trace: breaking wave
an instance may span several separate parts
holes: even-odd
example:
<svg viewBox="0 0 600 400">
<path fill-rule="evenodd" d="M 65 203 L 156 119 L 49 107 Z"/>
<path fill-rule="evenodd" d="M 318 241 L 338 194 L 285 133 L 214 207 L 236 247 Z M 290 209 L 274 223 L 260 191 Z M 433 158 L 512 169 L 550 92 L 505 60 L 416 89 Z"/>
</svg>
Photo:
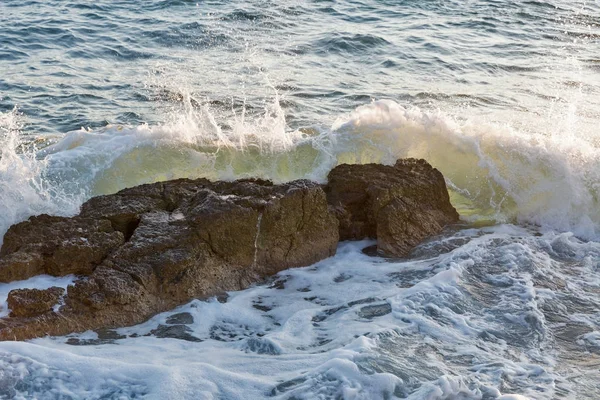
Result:
<svg viewBox="0 0 600 400">
<path fill-rule="evenodd" d="M 510 127 L 459 119 L 440 111 L 425 111 L 415 107 L 406 107 L 389 100 L 381 100 L 359 107 L 349 115 L 339 117 L 332 127 L 310 130 L 292 130 L 288 126 L 277 96 L 262 114 L 246 115 L 244 111 L 222 120 L 207 106 L 188 99 L 186 109 L 170 122 L 160 125 L 110 126 L 97 130 L 81 129 L 57 138 L 40 140 L 22 133 L 23 116 L 16 110 L 0 115 L 0 203 L 6 206 L 0 218 L 0 235 L 11 225 L 39 213 L 70 215 L 76 213 L 81 203 L 91 196 L 110 193 L 139 184 L 185 177 L 229 180 L 252 176 L 270 179 L 279 182 L 302 178 L 324 181 L 329 170 L 339 163 L 392 163 L 399 157 L 425 158 L 446 176 L 453 202 L 465 220 L 476 223 L 512 222 L 538 225 L 544 229 L 573 232 L 582 238 L 595 239 L 600 233 L 600 149 L 582 137 L 524 133 Z"/>
</svg>

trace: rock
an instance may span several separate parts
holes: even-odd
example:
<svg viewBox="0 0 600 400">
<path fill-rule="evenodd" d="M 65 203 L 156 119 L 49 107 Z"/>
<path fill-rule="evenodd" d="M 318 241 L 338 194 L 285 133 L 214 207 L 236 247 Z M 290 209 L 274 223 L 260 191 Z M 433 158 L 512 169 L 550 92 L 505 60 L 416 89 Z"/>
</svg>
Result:
<svg viewBox="0 0 600 400">
<path fill-rule="evenodd" d="M 43 257 L 40 253 L 29 253 L 22 251 L 24 252 L 17 252 L 4 256 L 5 257 L 0 256 L 0 283 L 4 283 L 13 281 L 24 280 L 37 275 L 45 273 Z"/>
<path fill-rule="evenodd" d="M 101 329 L 95 332 L 97 333 L 97 339 L 84 339 L 73 337 L 67 339 L 66 344 L 77 346 L 99 345 L 108 344 L 112 344 L 121 339 L 125 339 L 127 337 L 113 330 L 107 329 Z"/>
<path fill-rule="evenodd" d="M 391 304 L 387 303 L 381 303 L 383 304 L 370 305 L 362 307 L 358 312 L 358 314 L 361 318 L 370 319 L 386 315 L 392 312 Z"/>
<path fill-rule="evenodd" d="M 46 215 L 40 215 L 18 224 L 12 226 L 5 235 L 3 245 L 0 251 L 0 282 L 8 282 L 12 280 L 23 280 L 39 274 L 47 274 L 55 276 L 62 276 L 72 274 L 79 274 L 88 275 L 101 263 L 108 254 L 124 243 L 123 233 L 115 230 L 108 219 L 101 219 L 53 217 Z"/>
<path fill-rule="evenodd" d="M 275 342 L 267 338 L 256 338 L 252 337 L 247 339 L 245 343 L 242 347 L 243 350 L 248 353 L 252 353 L 272 355 L 281 355 L 282 351 L 281 347 Z"/>
<path fill-rule="evenodd" d="M 153 335 L 159 338 L 173 338 L 187 341 L 196 342 L 201 342 L 201 339 L 191 335 L 192 330 L 185 325 L 171 325 L 169 326 L 160 324 L 158 327 L 150 332 L 149 335 Z"/>
<path fill-rule="evenodd" d="M 9 292 L 7 301 L 8 307 L 11 311 L 11 316 L 16 317 L 31 317 L 51 311 L 53 308 L 60 300 L 65 291 L 63 288 L 56 287 L 52 287 L 46 290 L 32 289 L 17 289 Z"/>
<path fill-rule="evenodd" d="M 440 232 L 444 225 L 456 221 L 459 216 L 450 204 L 443 176 L 423 160 L 398 160 L 395 166 L 369 165 L 341 165 L 332 170 L 326 187 L 303 179 L 279 185 L 263 180 L 247 179 L 230 182 L 211 182 L 205 179 L 182 179 L 138 186 L 112 195 L 95 197 L 82 205 L 80 215 L 70 218 L 41 215 L 11 227 L 7 233 L 0 254 L 0 282 L 26 279 L 39 274 L 64 275 L 75 274 L 80 277 L 67 289 L 58 312 L 51 311 L 61 296 L 54 288 L 44 291 L 27 290 L 11 292 L 12 316 L 0 319 L 0 340 L 20 340 L 47 335 L 61 335 L 89 330 L 104 330 L 140 323 L 158 313 L 170 310 L 193 299 L 204 298 L 243 288 L 285 269 L 309 265 L 335 254 L 339 239 L 377 238 L 377 252 L 402 257 L 424 238 Z M 155 334 L 189 334 L 186 316 L 172 320 Z M 286 283 L 280 279 L 271 287 L 284 288 Z"/>
<path fill-rule="evenodd" d="M 190 313 L 186 312 L 182 312 L 182 313 L 173 314 L 166 319 L 166 323 L 172 325 L 180 324 L 181 325 L 193 324 L 194 320 L 192 315 Z"/>
<path fill-rule="evenodd" d="M 316 183 L 301 180 L 279 185 L 260 180 L 241 180 L 233 182 L 210 182 L 204 179 L 192 181 L 186 179 L 140 186 L 111 195 L 93 198 L 82 206 L 80 215 L 70 218 L 39 216 L 12 227 L 7 235 L 0 260 L 4 276 L 26 278 L 37 273 L 49 273 L 54 275 L 77 274 L 82 277 L 69 287 L 59 314 L 48 313 L 34 317 L 17 316 L 0 320 L 0 339 L 25 339 L 48 334 L 60 335 L 78 331 L 113 328 L 142 322 L 157 313 L 169 310 L 194 298 L 202 298 L 244 288 L 254 282 L 288 268 L 308 265 L 335 254 L 338 241 L 338 222 L 328 207 L 323 189 Z"/>
<path fill-rule="evenodd" d="M 340 223 L 340 240 L 352 240 L 368 238 L 377 239 L 377 249 L 380 254 L 401 257 L 406 256 L 410 250 L 424 239 L 441 232 L 444 226 L 457 221 L 459 216 L 450 202 L 444 179 L 441 173 L 423 160 L 409 159 L 400 159 L 393 167 L 378 164 L 356 165 L 339 165 L 328 174 L 328 183 L 325 187 L 329 204 L 333 207 L 335 213 Z"/>
</svg>

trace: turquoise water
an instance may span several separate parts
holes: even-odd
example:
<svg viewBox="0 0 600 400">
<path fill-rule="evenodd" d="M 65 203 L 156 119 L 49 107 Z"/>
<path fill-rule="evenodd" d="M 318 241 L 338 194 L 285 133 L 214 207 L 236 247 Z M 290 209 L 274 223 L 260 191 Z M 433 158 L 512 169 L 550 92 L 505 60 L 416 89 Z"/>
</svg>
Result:
<svg viewBox="0 0 600 400">
<path fill-rule="evenodd" d="M 393 162 L 398 157 L 424 157 L 445 174 L 453 202 L 462 215 L 462 223 L 419 247 L 407 260 L 388 260 L 366 256 L 359 251 L 370 243 L 342 243 L 336 256 L 308 268 L 286 271 L 276 278 L 286 284 L 266 283 L 232 294 L 227 301 L 196 301 L 137 326 L 119 329 L 120 339 L 102 343 L 93 332 L 21 343 L 0 343 L 0 398 L 299 399 L 600 399 L 600 27 L 599 1 L 244 1 L 0 1 L 0 239 L 9 226 L 40 213 L 73 215 L 87 198 L 143 183 L 181 177 L 235 178 L 257 176 L 280 182 L 303 177 L 323 181 L 331 168 L 340 163 Z M 189 332 L 202 342 L 144 336 L 182 310 L 194 316 Z M 0 305 L 11 287 L 69 285 L 74 277 L 0 285 Z"/>
</svg>

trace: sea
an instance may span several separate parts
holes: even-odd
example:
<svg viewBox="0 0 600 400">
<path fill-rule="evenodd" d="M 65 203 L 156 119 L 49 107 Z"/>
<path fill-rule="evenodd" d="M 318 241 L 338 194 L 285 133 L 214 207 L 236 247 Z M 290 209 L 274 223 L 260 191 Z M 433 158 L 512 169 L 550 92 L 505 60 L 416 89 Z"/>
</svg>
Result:
<svg viewBox="0 0 600 400">
<path fill-rule="evenodd" d="M 442 172 L 462 221 L 420 245 L 405 259 L 389 259 L 361 252 L 374 241 L 341 242 L 335 256 L 307 267 L 288 270 L 247 289 L 216 298 L 198 299 L 136 326 L 119 328 L 108 337 L 90 332 L 0 344 L 0 399 L 352 399 L 469 400 L 600 399 L 600 0 L 0 0 L 0 238 L 11 225 L 38 214 L 73 216 L 87 199 L 144 183 L 186 177 L 219 180 L 258 177 L 280 182 L 303 178 L 324 182 L 333 166 L 344 163 L 393 163 L 400 157 L 424 158 Z M 67 286 L 77 277 L 42 277 L 0 285 L 0 315 L 7 315 L 6 296 L 11 288 Z M 185 318 L 192 341 L 156 335 L 157 328 Z"/>
</svg>

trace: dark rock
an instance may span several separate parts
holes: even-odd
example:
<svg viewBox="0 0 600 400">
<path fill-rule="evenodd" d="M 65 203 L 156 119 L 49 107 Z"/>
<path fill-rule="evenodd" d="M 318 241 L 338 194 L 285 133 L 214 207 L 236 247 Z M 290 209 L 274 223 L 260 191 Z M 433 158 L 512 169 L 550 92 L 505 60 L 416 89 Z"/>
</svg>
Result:
<svg viewBox="0 0 600 400">
<path fill-rule="evenodd" d="M 84 339 L 72 337 L 67 339 L 66 344 L 77 346 L 102 345 L 105 344 L 114 344 L 117 340 L 126 338 L 126 336 L 120 334 L 113 330 L 107 329 L 101 329 L 96 331 L 98 337 L 95 339 Z"/>
<path fill-rule="evenodd" d="M 341 306 L 336 307 L 328 309 L 327 309 L 317 315 L 313 316 L 312 321 L 316 323 L 324 321 L 332 315 L 340 311 L 345 310 L 349 307 L 347 305 L 343 305 Z"/>
<path fill-rule="evenodd" d="M 367 304 L 372 303 L 378 300 L 378 299 L 372 297 L 368 297 L 368 298 L 361 299 L 349 302 L 347 306 L 352 307 L 356 305 Z"/>
<path fill-rule="evenodd" d="M 8 307 L 11 311 L 11 316 L 16 317 L 31 317 L 51 311 L 55 305 L 59 302 L 61 297 L 65 291 L 63 288 L 56 287 L 52 287 L 46 290 L 32 289 L 17 289 L 9 292 L 7 301 Z"/>
<path fill-rule="evenodd" d="M 364 248 L 360 251 L 364 254 L 371 257 L 375 257 L 379 255 L 378 253 L 378 249 L 377 245 L 372 245 Z"/>
<path fill-rule="evenodd" d="M 288 279 L 286 276 L 285 278 L 281 278 L 276 280 L 272 283 L 269 286 L 269 288 L 281 290 L 285 289 L 285 285 Z"/>
<path fill-rule="evenodd" d="M 186 312 L 182 312 L 182 313 L 173 314 L 166 319 L 166 323 L 175 325 L 176 324 L 192 324 L 194 321 L 193 317 L 190 313 Z"/>
<path fill-rule="evenodd" d="M 243 348 L 247 352 L 251 352 L 259 354 L 276 355 L 281 355 L 281 349 L 274 343 L 271 340 L 263 338 L 248 338 Z"/>
<path fill-rule="evenodd" d="M 247 326 L 243 325 L 239 325 L 234 323 L 224 321 L 220 323 L 211 327 L 209 331 L 209 337 L 214 340 L 219 341 L 226 342 L 230 342 L 239 341 L 244 339 L 249 336 L 253 336 L 254 334 L 252 330 Z M 261 333 L 257 333 L 256 336 L 261 336 Z"/>
<path fill-rule="evenodd" d="M 254 308 L 260 311 L 264 312 L 268 312 L 272 310 L 272 307 L 267 306 L 260 304 L 253 304 L 253 308 Z"/>
<path fill-rule="evenodd" d="M 342 273 L 334 278 L 333 281 L 336 283 L 340 283 L 348 280 L 352 278 L 352 276 L 344 273 Z"/>
<path fill-rule="evenodd" d="M 221 293 L 215 296 L 214 296 L 218 302 L 223 304 L 227 303 L 228 299 L 229 299 L 229 295 L 226 293 Z"/>
<path fill-rule="evenodd" d="M 271 390 L 270 395 L 274 397 L 291 389 L 303 383 L 308 379 L 304 376 L 300 376 L 291 380 L 282 382 L 276 386 Z"/>
<path fill-rule="evenodd" d="M 423 160 L 409 159 L 400 159 L 392 167 L 378 164 L 356 165 L 341 165 L 335 168 L 329 173 L 326 189 L 329 204 L 333 207 L 340 222 L 340 240 L 349 240 L 369 238 L 376 238 L 378 251 L 385 255 L 402 257 L 407 255 L 413 247 L 427 237 L 440 233 L 445 225 L 456 222 L 459 215 L 450 203 L 444 179 L 441 173 Z"/>
<path fill-rule="evenodd" d="M 96 331 L 99 340 L 106 340 L 104 341 L 123 339 L 127 336 L 120 334 L 114 330 L 110 329 L 100 329 Z"/>
<path fill-rule="evenodd" d="M 169 326 L 161 324 L 155 329 L 149 333 L 159 338 L 172 338 L 194 342 L 201 342 L 201 339 L 191 335 L 192 330 L 185 325 L 171 325 Z"/>
<path fill-rule="evenodd" d="M 391 304 L 387 303 L 372 305 L 363 307 L 359 310 L 358 315 L 362 318 L 370 319 L 386 315 L 392 312 Z"/>
</svg>

